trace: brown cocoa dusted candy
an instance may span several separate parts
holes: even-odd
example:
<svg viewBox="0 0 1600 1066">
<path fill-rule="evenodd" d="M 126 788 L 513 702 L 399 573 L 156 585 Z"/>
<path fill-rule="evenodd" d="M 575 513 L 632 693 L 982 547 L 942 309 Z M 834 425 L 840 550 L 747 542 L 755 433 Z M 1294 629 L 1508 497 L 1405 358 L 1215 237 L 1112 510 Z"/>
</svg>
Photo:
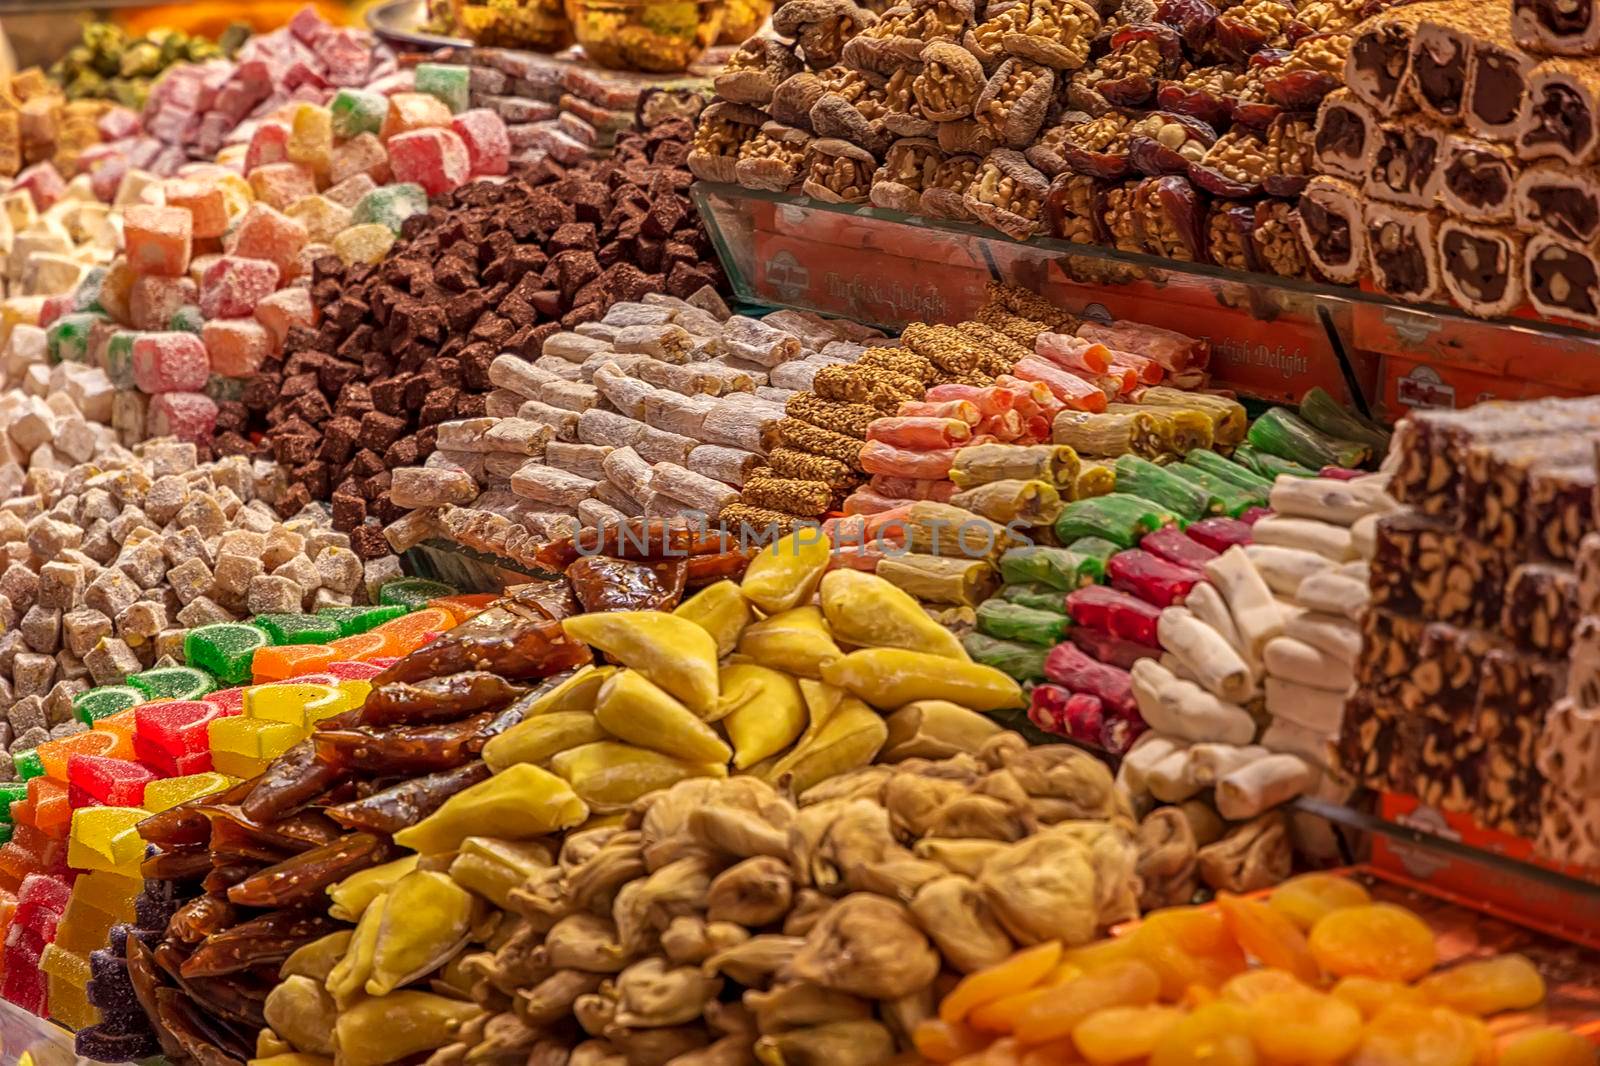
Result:
<svg viewBox="0 0 1600 1066">
<path fill-rule="evenodd" d="M 974 107 L 975 120 L 994 137 L 998 146 L 1020 151 L 1033 143 L 1043 125 L 1054 90 L 1055 74 L 1052 69 L 1026 59 L 1010 58 L 1001 63 L 989 80 Z"/>
<path fill-rule="evenodd" d="M 1559 238 L 1586 246 L 1600 236 L 1600 179 L 1592 170 L 1573 168 L 1555 161 L 1545 161 L 1527 168 L 1517 175 L 1511 199 L 1518 226 L 1528 232 L 1548 232 Z"/>
<path fill-rule="evenodd" d="M 1541 315 L 1578 321 L 1590 325 L 1600 325 L 1600 268 L 1592 251 L 1548 234 L 1540 234 L 1530 239 L 1525 250 L 1524 284 L 1530 302 Z"/>
<path fill-rule="evenodd" d="M 1490 37 L 1477 37 L 1471 43 L 1471 55 L 1462 116 L 1468 129 L 1479 136 L 1498 141 L 1508 141 L 1513 138 L 1528 91 L 1528 79 L 1540 58 L 1510 44 L 1504 32 Z"/>
<path fill-rule="evenodd" d="M 1570 566 L 1540 563 L 1524 563 L 1513 570 L 1507 584 L 1500 624 L 1503 635 L 1523 650 L 1553 659 L 1563 659 L 1571 648 L 1574 630 L 1579 617 L 1576 575 Z"/>
<path fill-rule="evenodd" d="M 756 136 L 741 145 L 735 169 L 736 180 L 743 187 L 778 192 L 788 191 L 802 178 L 806 149 L 813 137 L 808 132 L 776 122 L 766 122 Z"/>
<path fill-rule="evenodd" d="M 1309 263 L 1317 272 L 1335 282 L 1352 285 L 1365 274 L 1367 267 L 1366 240 L 1361 191 L 1357 186 L 1336 177 L 1313 177 L 1300 199 L 1297 217 L 1299 230 Z"/>
<path fill-rule="evenodd" d="M 1206 66 L 1191 70 L 1180 79 L 1163 83 L 1157 91 L 1156 102 L 1161 109 L 1198 118 L 1214 128 L 1220 128 L 1232 121 L 1233 102 L 1244 89 L 1245 74 L 1232 66 Z"/>
<path fill-rule="evenodd" d="M 1074 105 L 1099 113 L 1112 107 L 1137 109 L 1149 106 L 1161 82 L 1179 76 L 1184 66 L 1182 40 L 1175 29 L 1156 23 L 1139 23 L 1119 28 L 1111 36 L 1111 50 L 1102 55 L 1088 68 L 1071 79 L 1068 90 Z M 1099 98 L 1096 107 L 1078 99 L 1080 93 L 1089 93 Z"/>
<path fill-rule="evenodd" d="M 757 135 L 768 117 L 754 107 L 726 101 L 720 101 L 707 107 L 700 117 L 686 163 L 695 176 L 708 181 L 730 184 L 736 182 L 736 168 L 741 147 Z"/>
<path fill-rule="evenodd" d="M 1095 207 L 1100 192 L 1098 179 L 1082 174 L 1064 173 L 1057 176 L 1050 186 L 1045 205 L 1046 221 L 1050 235 L 1073 243 L 1092 244 L 1101 242 Z"/>
<path fill-rule="evenodd" d="M 1287 58 L 1264 75 L 1263 83 L 1268 97 L 1277 104 L 1294 111 L 1306 111 L 1318 107 L 1323 99 L 1342 84 L 1345 62 L 1352 38 L 1348 31 L 1312 35 L 1300 39 L 1291 50 Z"/>
<path fill-rule="evenodd" d="M 1139 227 L 1144 247 L 1152 254 L 1175 260 L 1191 262 L 1209 262 L 1204 230 L 1204 205 L 1200 195 L 1186 178 L 1175 175 L 1146 178 L 1136 186 L 1135 202 L 1139 215 Z"/>
<path fill-rule="evenodd" d="M 1346 88 L 1326 95 L 1319 107 L 1313 138 L 1314 166 L 1319 173 L 1361 182 L 1365 180 L 1367 164 L 1377 132 L 1378 121 L 1372 109 Z"/>
<path fill-rule="evenodd" d="M 1472 44 L 1475 39 L 1504 39 L 1509 26 L 1509 13 L 1505 4 L 1432 4 L 1432 10 L 1416 27 L 1410 45 L 1408 90 L 1411 98 L 1426 117 L 1444 123 L 1459 121 L 1466 91 L 1472 56 Z"/>
<path fill-rule="evenodd" d="M 1255 208 L 1252 234 L 1263 271 L 1282 277 L 1306 277 L 1309 273 L 1309 264 L 1300 238 L 1298 208 L 1291 203 L 1280 200 L 1268 199 L 1258 202 Z"/>
<path fill-rule="evenodd" d="M 763 107 L 770 103 L 778 86 L 803 68 L 791 49 L 770 37 L 751 37 L 731 56 L 721 73 L 716 76 L 713 83 L 717 94 L 721 99 L 754 107 Z M 791 0 L 790 7 L 796 2 L 804 3 L 810 0 Z"/>
<path fill-rule="evenodd" d="M 1370 200 L 1364 214 L 1372 279 L 1380 291 L 1408 302 L 1424 303 L 1438 301 L 1444 292 L 1438 247 L 1438 229 L 1444 217 L 1442 213 L 1410 209 Z"/>
<path fill-rule="evenodd" d="M 1222 10 L 1215 21 L 1212 33 L 1215 47 L 1222 55 L 1240 61 L 1265 48 L 1280 48 L 1289 44 L 1288 31 L 1294 20 L 1295 6 L 1292 0 L 1243 0 Z"/>
<path fill-rule="evenodd" d="M 1449 132 L 1443 127 L 1417 116 L 1406 117 L 1382 124 L 1372 145 L 1367 171 L 1367 193 L 1376 199 L 1412 207 L 1424 208 L 1432 205 L 1437 197 L 1442 178 L 1445 142 Z"/>
<path fill-rule="evenodd" d="M 876 159 L 866 150 L 848 142 L 835 138 L 818 138 L 808 145 L 803 190 L 807 196 L 829 203 L 864 203 L 868 201 L 873 176 L 877 166 Z"/>
<path fill-rule="evenodd" d="M 946 157 L 933 139 L 922 137 L 897 139 L 887 150 L 884 163 L 875 173 L 869 194 L 870 202 L 877 207 L 909 213 L 917 213 L 925 189 L 930 186 L 939 167 Z"/>
<path fill-rule="evenodd" d="M 1410 96 L 1404 92 L 1410 69 L 1411 41 L 1417 26 L 1438 4 L 1417 4 L 1392 8 L 1363 22 L 1356 30 L 1346 62 L 1344 83 L 1382 118 L 1387 118 L 1406 108 Z"/>
<path fill-rule="evenodd" d="M 1520 46 L 1530 52 L 1563 55 L 1592 55 L 1600 50 L 1600 20 L 1590 0 L 1512 0 L 1510 7 L 1510 37 Z"/>
<path fill-rule="evenodd" d="M 835 65 L 841 61 L 846 42 L 875 23 L 877 16 L 848 0 L 789 0 L 772 13 L 772 24 L 774 31 L 784 37 L 794 40 L 806 65 L 815 71 Z"/>
<path fill-rule="evenodd" d="M 1525 237 L 1507 227 L 1481 225 L 1450 218 L 1440 224 L 1438 254 L 1445 288 L 1458 306 L 1478 317 L 1493 318 L 1508 314 L 1523 303 L 1523 260 Z"/>
<path fill-rule="evenodd" d="M 1600 142 L 1600 59 L 1547 59 L 1533 69 L 1528 82 L 1528 98 L 1518 123 L 1515 140 L 1519 157 L 1528 160 L 1552 158 L 1577 166 L 1593 161 Z"/>
<path fill-rule="evenodd" d="M 982 64 L 975 55 L 963 46 L 952 41 L 940 41 L 928 43 L 919 55 L 920 67 L 912 83 L 912 91 L 922 115 L 932 122 L 949 122 L 970 117 L 986 81 Z"/>
<path fill-rule="evenodd" d="M 1084 0 L 1007 0 L 986 9 L 984 20 L 976 25 L 968 36 L 968 45 L 987 65 L 1009 55 L 1019 57 L 1055 70 L 1068 71 L 1080 69 L 1087 63 L 1093 42 L 1101 27 L 1101 18 L 1094 6 Z"/>
<path fill-rule="evenodd" d="M 920 198 L 920 212 L 930 217 L 955 220 L 969 220 L 973 217 L 965 205 L 965 193 L 977 176 L 982 158 L 969 154 L 948 155 L 938 164 Z"/>
<path fill-rule="evenodd" d="M 1214 129 L 1199 120 L 1185 115 L 1156 111 L 1135 120 L 1128 128 L 1129 159 L 1139 172 L 1151 176 L 1174 174 L 1186 176 L 1190 164 L 1200 162 L 1217 138 Z"/>
<path fill-rule="evenodd" d="M 1482 224 L 1508 222 L 1513 217 L 1520 166 L 1509 147 L 1455 132 L 1446 139 L 1440 167 L 1439 197 L 1445 208 L 1465 221 Z"/>
<path fill-rule="evenodd" d="M 1050 185 L 1045 176 L 1028 162 L 1021 152 L 999 149 L 989 154 L 980 166 L 976 177 L 966 191 L 964 201 L 968 211 L 988 225 L 1017 240 L 1026 240 L 1038 232 L 1043 222 L 1043 204 Z"/>
</svg>

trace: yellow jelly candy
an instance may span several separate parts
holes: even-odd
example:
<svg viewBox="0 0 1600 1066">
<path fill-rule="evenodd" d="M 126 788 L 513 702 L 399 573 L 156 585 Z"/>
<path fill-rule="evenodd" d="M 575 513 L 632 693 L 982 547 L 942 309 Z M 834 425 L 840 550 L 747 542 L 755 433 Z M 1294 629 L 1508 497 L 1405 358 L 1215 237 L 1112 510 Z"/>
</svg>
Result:
<svg viewBox="0 0 1600 1066">
<path fill-rule="evenodd" d="M 1310 931 L 1309 945 L 1313 955 L 1324 970 L 1339 976 L 1362 975 L 1405 982 L 1414 980 L 1431 971 L 1438 959 L 1434 934 L 1421 919 L 1403 908 L 1386 903 L 1335 909 L 1321 918 Z"/>
<path fill-rule="evenodd" d="M 190 800 L 221 791 L 235 783 L 235 779 L 218 772 L 206 772 L 178 777 L 153 780 L 147 784 L 144 795 L 144 807 L 154 813 L 170 809 Z"/>
<path fill-rule="evenodd" d="M 335 254 L 348 266 L 379 263 L 385 258 L 397 239 L 396 233 L 383 223 L 365 223 L 347 228 L 334 237 L 331 244 Z"/>
<path fill-rule="evenodd" d="M 74 809 L 70 831 L 68 861 L 72 867 L 82 870 L 103 870 L 127 876 L 136 876 L 144 857 L 144 842 L 137 832 L 136 825 L 150 815 L 143 808 L 107 807 L 103 806 Z"/>
<path fill-rule="evenodd" d="M 208 735 L 215 765 L 217 754 L 234 754 L 250 760 L 270 760 L 282 754 L 305 736 L 304 728 L 286 722 L 252 718 L 239 715 L 214 719 L 208 723 Z"/>
<path fill-rule="evenodd" d="M 333 716 L 358 704 L 349 694 L 332 685 L 292 682 L 249 687 L 244 691 L 243 714 L 248 718 L 285 723 L 307 728 L 324 718 Z"/>
</svg>

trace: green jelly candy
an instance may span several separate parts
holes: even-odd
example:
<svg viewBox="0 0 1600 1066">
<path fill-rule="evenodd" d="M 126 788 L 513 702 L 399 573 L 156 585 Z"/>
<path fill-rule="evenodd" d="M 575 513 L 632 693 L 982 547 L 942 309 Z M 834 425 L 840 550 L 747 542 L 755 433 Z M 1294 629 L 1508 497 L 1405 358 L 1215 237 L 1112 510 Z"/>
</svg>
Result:
<svg viewBox="0 0 1600 1066">
<path fill-rule="evenodd" d="M 1061 613 L 1064 609 L 1064 592 L 1048 584 L 1040 582 L 1010 583 L 1002 587 L 998 594 L 1001 599 L 1035 609 Z"/>
<path fill-rule="evenodd" d="M 80 312 L 105 312 L 100 300 L 108 270 L 103 265 L 92 268 L 86 272 L 73 294 L 74 310 Z"/>
<path fill-rule="evenodd" d="M 327 607 L 316 612 L 319 617 L 331 619 L 338 624 L 340 637 L 364 633 L 383 623 L 408 613 L 408 608 L 401 605 L 379 605 L 375 606 Z"/>
<path fill-rule="evenodd" d="M 25 801 L 28 786 L 22 782 L 0 783 L 0 822 L 8 825 L 12 822 L 11 803 Z"/>
<path fill-rule="evenodd" d="M 87 362 L 90 333 L 95 324 L 103 320 L 103 315 L 85 312 L 63 315 L 49 326 L 46 335 L 48 360 L 52 365 L 66 361 L 82 363 Z"/>
<path fill-rule="evenodd" d="M 14 765 L 18 778 L 24 782 L 31 779 L 43 775 L 44 769 L 41 760 L 35 748 L 26 751 L 14 754 L 13 759 Z"/>
<path fill-rule="evenodd" d="M 131 331 L 118 331 L 111 336 L 106 347 L 106 373 L 113 385 L 119 389 L 132 389 L 134 384 L 132 369 L 132 348 L 138 333 Z"/>
<path fill-rule="evenodd" d="M 1065 638 L 1072 621 L 1060 611 L 1041 610 L 1000 599 L 990 599 L 977 608 L 977 625 L 979 632 L 1000 640 L 1012 640 L 1051 648 Z"/>
<path fill-rule="evenodd" d="M 338 621 L 317 615 L 274 613 L 255 616 L 252 622 L 268 634 L 273 645 L 309 644 L 322 644 L 338 638 L 342 635 Z"/>
<path fill-rule="evenodd" d="M 121 712 L 146 701 L 146 697 L 140 690 L 127 685 L 98 687 L 79 694 L 73 701 L 74 715 L 87 725 L 93 726 L 95 721 Z"/>
<path fill-rule="evenodd" d="M 208 379 L 204 389 L 205 394 L 218 403 L 242 400 L 249 379 L 227 377 L 213 373 Z"/>
<path fill-rule="evenodd" d="M 197 700 L 217 687 L 214 678 L 203 670 L 188 666 L 172 666 L 153 669 L 129 676 L 126 682 L 145 694 L 150 700 Z"/>
<path fill-rule="evenodd" d="M 0 845 L 11 842 L 15 827 L 13 823 L 10 822 L 0 823 Z"/>
<path fill-rule="evenodd" d="M 453 114 L 467 110 L 469 106 L 470 74 L 468 67 L 460 65 L 424 63 L 417 66 L 414 73 L 414 88 L 416 92 L 429 94 L 444 102 Z"/>
<path fill-rule="evenodd" d="M 428 206 L 427 195 L 422 186 L 410 183 L 384 185 L 370 192 L 357 203 L 352 215 L 352 225 L 375 223 L 382 224 L 398 234 L 405 220 L 413 215 L 426 211 Z"/>
<path fill-rule="evenodd" d="M 183 305 L 175 311 L 168 325 L 168 331 L 200 334 L 206 320 L 196 305 Z"/>
<path fill-rule="evenodd" d="M 1036 545 L 1027 545 L 1009 549 L 999 558 L 1002 578 L 1009 583 L 1037 583 L 1047 585 L 1065 592 L 1103 580 L 1104 561 L 1091 555 L 1077 553 L 1068 549 Z"/>
<path fill-rule="evenodd" d="M 379 133 L 389 108 L 388 98 L 380 93 L 345 87 L 336 93 L 329 105 L 332 118 L 332 133 L 338 140 L 347 140 L 363 133 Z"/>
<path fill-rule="evenodd" d="M 192 629 L 185 635 L 184 652 L 186 662 L 209 672 L 224 684 L 241 684 L 251 680 L 251 665 L 255 651 L 270 644 L 268 633 L 257 626 L 240 623 L 217 623 Z"/>
<path fill-rule="evenodd" d="M 443 583 L 421 578 L 406 578 L 387 583 L 380 590 L 378 599 L 380 604 L 397 605 L 413 610 L 421 608 L 430 600 L 458 594 L 458 590 Z"/>
<path fill-rule="evenodd" d="M 1042 646 L 994 638 L 974 630 L 962 638 L 962 645 L 974 661 L 1000 670 L 1020 682 L 1041 681 L 1046 679 L 1044 664 L 1050 649 Z"/>
</svg>

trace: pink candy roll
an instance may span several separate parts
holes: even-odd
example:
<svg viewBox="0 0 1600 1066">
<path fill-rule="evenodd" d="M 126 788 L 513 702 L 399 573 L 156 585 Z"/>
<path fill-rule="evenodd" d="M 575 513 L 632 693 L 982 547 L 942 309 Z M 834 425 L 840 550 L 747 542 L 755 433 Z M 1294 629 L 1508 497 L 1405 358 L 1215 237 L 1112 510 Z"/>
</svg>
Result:
<svg viewBox="0 0 1600 1066">
<path fill-rule="evenodd" d="M 947 478 L 954 460 L 955 448 L 919 452 L 892 446 L 880 441 L 869 440 L 861 447 L 860 460 L 862 468 L 870 474 L 883 474 L 922 480 L 941 480 Z"/>
<path fill-rule="evenodd" d="M 1109 368 L 1113 357 L 1110 349 L 1102 343 L 1080 337 L 1056 333 L 1044 333 L 1039 336 L 1036 343 L 1036 351 L 1038 355 L 1066 369 L 1087 374 L 1105 374 Z"/>
<path fill-rule="evenodd" d="M 954 447 L 965 443 L 972 435 L 971 425 L 961 419 L 918 416 L 893 416 L 876 419 L 867 425 L 867 439 L 886 443 L 896 447 L 919 450 L 932 450 Z"/>
<path fill-rule="evenodd" d="M 903 417 L 925 417 L 958 419 L 974 427 L 980 422 L 982 415 L 976 404 L 969 400 L 961 399 L 938 401 L 907 401 L 901 404 L 897 414 Z"/>
<path fill-rule="evenodd" d="M 1104 391 L 1091 382 L 1036 356 L 1030 356 L 1019 360 L 1015 368 L 1016 375 L 1026 380 L 1042 382 L 1063 403 L 1076 410 L 1096 413 L 1104 411 L 1108 401 Z"/>
<path fill-rule="evenodd" d="M 921 480 L 889 475 L 876 474 L 868 480 L 870 489 L 882 496 L 910 500 L 934 500 L 938 502 L 948 502 L 958 489 L 954 483 L 948 480 Z"/>
</svg>

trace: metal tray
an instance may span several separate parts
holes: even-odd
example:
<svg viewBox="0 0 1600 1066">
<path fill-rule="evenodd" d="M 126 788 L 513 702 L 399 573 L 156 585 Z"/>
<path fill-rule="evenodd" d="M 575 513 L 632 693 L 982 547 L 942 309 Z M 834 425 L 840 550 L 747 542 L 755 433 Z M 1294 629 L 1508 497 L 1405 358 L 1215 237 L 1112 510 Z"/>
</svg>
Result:
<svg viewBox="0 0 1600 1066">
<path fill-rule="evenodd" d="M 426 0 L 388 0 L 366 11 L 367 26 L 379 37 L 394 47 L 407 50 L 433 50 L 446 47 L 472 47 L 473 43 L 469 40 L 424 32 L 420 28 L 426 23 Z"/>
</svg>

